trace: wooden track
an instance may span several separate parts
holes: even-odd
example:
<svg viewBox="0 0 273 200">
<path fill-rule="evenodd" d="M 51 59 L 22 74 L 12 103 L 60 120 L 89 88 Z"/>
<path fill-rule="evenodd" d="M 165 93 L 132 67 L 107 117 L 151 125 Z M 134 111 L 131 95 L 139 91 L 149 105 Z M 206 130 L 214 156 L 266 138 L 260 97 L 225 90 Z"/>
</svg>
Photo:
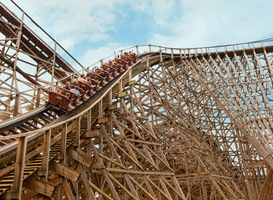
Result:
<svg viewBox="0 0 273 200">
<path fill-rule="evenodd" d="M 273 199 L 272 171 L 273 167 L 273 108 L 273 72 L 272 68 L 273 52 L 272 39 L 250 43 L 190 49 L 161 47 L 152 45 L 136 46 L 130 49 L 136 51 L 140 61 L 110 82 L 87 101 L 68 114 L 44 107 L 39 107 L 40 103 L 29 101 L 38 107 L 22 115 L 18 107 L 14 107 L 14 117 L 0 123 L 0 195 L 2 199 L 113 199 L 133 199 L 137 200 L 148 199 L 189 199 L 194 200 L 205 199 Z M 4 7 L 0 7 L 0 15 L 6 19 L 0 22 L 2 33 L 6 38 L 13 37 L 22 42 L 15 51 L 27 54 L 57 79 L 56 86 L 78 74 L 66 62 L 56 55 L 55 51 L 48 47 L 32 32 L 25 25 L 18 29 L 23 23 Z M 10 63 L 8 54 L 1 59 L 2 65 L 1 74 L 9 67 L 20 73 L 35 85 L 40 77 L 22 73 L 14 60 Z M 7 112 L 11 107 L 8 100 L 3 102 Z M 52 73 L 55 65 L 60 69 L 56 74 Z M 23 37 L 19 40 L 18 31 L 22 31 Z M 14 42 L 9 41 L 13 44 L 7 47 L 13 49 Z M 9 97 L 18 96 L 18 91 Z M 40 90 L 47 91 L 41 86 Z"/>
<path fill-rule="evenodd" d="M 36 62 L 42 64 L 42 60 L 49 60 L 53 59 L 54 51 L 54 49 L 50 48 L 46 43 L 39 38 L 25 25 L 23 25 L 22 29 L 21 38 L 23 45 L 20 45 L 20 50 L 25 52 L 31 55 L 31 54 L 36 56 L 32 58 L 36 60 Z M 61 69 L 65 71 L 62 72 L 57 70 L 55 75 L 59 78 L 63 78 L 66 74 L 63 72 L 73 73 L 77 73 L 77 71 L 58 55 L 55 60 L 56 64 L 56 67 Z M 4 20 L 11 24 L 17 26 L 15 27 L 20 27 L 20 19 L 19 19 L 14 15 L 0 5 L 0 17 Z M 17 29 L 11 26 L 8 26 L 5 22 L 1 21 L 0 20 L 0 25 L 1 33 L 7 37 L 10 38 L 16 37 L 17 31 Z M 20 73 L 25 77 L 24 72 L 20 71 Z M 51 71 L 52 70 L 49 68 L 46 69 Z M 34 80 L 30 80 L 34 83 L 35 84 Z M 14 41 L 15 45 L 16 41 Z M 20 70 L 19 68 L 16 70 Z"/>
<path fill-rule="evenodd" d="M 38 134 L 44 131 L 42 130 L 40 129 L 50 127 L 53 130 L 64 123 L 63 121 L 70 121 L 70 117 L 82 112 L 88 107 L 93 106 L 92 113 L 92 121 L 95 121 L 98 117 L 99 112 L 98 108 L 94 106 L 98 101 L 102 100 L 104 92 L 111 89 L 113 97 L 117 95 L 118 87 L 117 83 L 121 80 L 123 81 L 123 85 L 126 85 L 128 81 L 128 73 L 124 73 L 116 78 L 93 96 L 89 100 L 79 107 L 67 115 L 57 115 L 45 108 L 41 108 L 37 111 L 35 110 L 31 112 L 6 121 L 0 124 L 2 136 L 13 135 L 14 133 L 21 137 L 22 133 L 27 133 L 31 139 L 29 142 L 31 147 L 36 146 L 35 143 L 33 144 L 32 140 L 35 140 L 35 142 L 40 143 L 43 136 L 44 135 Z M 2 166 L 4 166 L 1 171 L 0 191 L 0 195 L 7 191 L 12 185 L 14 177 L 14 172 L 9 172 L 14 170 L 15 165 L 14 162 L 9 162 L 15 158 L 15 154 L 14 150 L 16 149 L 17 142 L 11 143 L 15 140 L 11 137 L 12 139 L 1 140 L 3 146 L 0 148 L 0 152 L 3 157 L 1 161 L 5 161 Z M 37 151 L 37 149 L 29 150 L 31 152 L 26 156 L 28 160 L 29 164 L 25 165 L 24 180 L 30 176 L 34 173 L 41 167 L 42 163 L 42 156 L 37 155 L 44 150 L 41 148 L 37 148 L 41 151 Z M 54 159 L 60 151 L 60 142 L 61 138 L 59 133 L 54 139 L 53 138 L 54 142 L 51 147 L 49 155 L 49 161 Z M 136 75 L 146 67 L 145 63 L 140 63 L 132 68 L 132 76 Z M 37 132 L 38 128 L 32 130 L 20 128 L 25 126 L 25 124 L 30 124 L 27 126 L 32 127 L 31 123 L 35 124 L 39 123 L 43 127 L 39 127 L 39 133 Z M 71 145 L 74 139 L 73 136 L 67 135 L 67 148 Z M 41 138 L 41 140 L 35 136 L 35 131 Z M 104 103 L 103 108 L 107 107 L 108 103 Z M 33 160 L 28 155 L 35 156 Z M 82 130 L 86 129 L 86 126 L 83 125 Z M 51 115 L 48 116 L 49 112 Z"/>
</svg>

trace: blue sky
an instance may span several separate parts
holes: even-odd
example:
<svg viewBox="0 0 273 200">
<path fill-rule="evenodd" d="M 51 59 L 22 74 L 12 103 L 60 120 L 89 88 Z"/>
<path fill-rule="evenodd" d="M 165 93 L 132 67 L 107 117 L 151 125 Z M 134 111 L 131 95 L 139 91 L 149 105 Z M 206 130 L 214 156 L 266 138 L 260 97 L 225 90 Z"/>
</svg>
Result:
<svg viewBox="0 0 273 200">
<path fill-rule="evenodd" d="M 251 41 L 270 38 L 273 36 L 273 27 L 271 22 L 273 17 L 273 1 L 267 0 L 260 1 L 252 0 L 155 0 L 140 0 L 136 1 L 120 0 L 25 0 L 22 1 L 15 0 L 26 12 L 54 38 L 61 44 L 85 66 L 89 66 L 96 61 L 107 56 L 120 49 L 136 45 L 147 44 L 152 44 L 173 47 L 183 47 L 181 48 L 208 46 Z M 13 11 L 17 12 L 12 3 L 8 0 L 1 1 Z"/>
</svg>

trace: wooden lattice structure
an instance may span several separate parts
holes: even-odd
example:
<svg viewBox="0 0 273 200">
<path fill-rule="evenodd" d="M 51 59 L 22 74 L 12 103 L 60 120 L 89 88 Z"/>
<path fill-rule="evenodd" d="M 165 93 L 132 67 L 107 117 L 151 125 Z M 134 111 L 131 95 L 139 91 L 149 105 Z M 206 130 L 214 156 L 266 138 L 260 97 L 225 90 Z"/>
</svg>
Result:
<svg viewBox="0 0 273 200">
<path fill-rule="evenodd" d="M 208 199 L 272 199 L 272 164 L 272 124 L 273 76 L 272 67 L 273 51 L 272 40 L 267 40 L 242 44 L 191 49 L 170 48 L 148 45 L 126 49 L 135 51 L 141 60 L 109 83 L 94 96 L 75 110 L 67 114 L 43 106 L 47 89 L 62 85 L 65 80 L 71 80 L 79 74 L 57 53 L 56 48 L 42 48 L 41 39 L 5 7 L 1 5 L 0 31 L 4 39 L 0 41 L 1 49 L 1 71 L 0 98 L 1 112 L 10 118 L 0 123 L 0 194 L 2 199 L 137 199 L 187 199 L 191 200 Z M 20 82 L 30 87 L 33 94 L 22 92 L 15 82 Z M 25 65 L 37 68 L 35 74 L 21 70 Z M 52 81 L 44 82 L 41 74 L 49 76 Z M 32 105 L 27 113 L 22 114 L 28 103 Z M 24 59 L 17 55 L 24 54 Z M 9 77 L 3 81 L 2 76 Z"/>
</svg>

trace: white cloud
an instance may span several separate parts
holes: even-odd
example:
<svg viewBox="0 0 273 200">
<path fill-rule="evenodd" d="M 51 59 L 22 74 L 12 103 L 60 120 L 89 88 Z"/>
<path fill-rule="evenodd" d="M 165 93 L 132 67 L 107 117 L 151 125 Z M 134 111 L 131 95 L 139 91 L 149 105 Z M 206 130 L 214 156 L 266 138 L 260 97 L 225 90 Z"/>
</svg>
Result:
<svg viewBox="0 0 273 200">
<path fill-rule="evenodd" d="M 181 13 L 175 13 L 179 15 L 178 19 L 171 21 L 172 25 L 172 30 L 169 34 L 158 32 L 154 33 L 150 40 L 151 43 L 175 47 L 195 47 L 215 45 L 252 41 L 266 38 L 273 33 L 273 29 L 271 25 L 271 19 L 273 16 L 271 9 L 273 5 L 273 1 L 236 1 L 232 0 L 228 1 L 221 1 L 211 0 L 207 1 L 201 0 L 197 1 L 181 0 Z"/>
<path fill-rule="evenodd" d="M 112 52 L 119 47 L 129 43 L 135 45 L 133 41 L 139 41 L 138 38 L 130 38 L 130 43 L 127 38 L 124 42 L 118 41 L 110 35 L 113 31 L 121 35 L 127 33 L 119 32 L 121 28 L 120 20 L 125 20 L 125 23 L 132 24 L 130 28 L 137 24 L 138 29 L 143 23 L 148 21 L 149 25 L 147 30 L 135 29 L 140 33 L 145 31 L 147 36 L 141 41 L 152 44 L 176 47 L 193 47 L 243 42 L 261 39 L 268 37 L 273 31 L 270 20 L 273 16 L 271 9 L 273 5 L 272 1 L 266 0 L 262 1 L 246 0 L 237 1 L 233 0 L 198 0 L 194 1 L 190 0 L 140 0 L 136 1 L 114 0 L 107 0 L 103 1 L 95 0 L 90 1 L 88 0 L 77 1 L 71 0 L 50 0 L 44 1 L 30 0 L 18 1 L 19 5 L 59 42 L 69 51 L 74 50 L 82 44 L 87 44 L 91 46 L 95 44 L 96 48 L 89 47 L 88 52 L 92 51 L 101 52 L 101 56 L 97 53 L 98 59 L 104 56 L 104 51 L 108 52 L 110 48 Z M 130 13 L 125 11 L 130 10 L 136 12 L 137 18 L 130 18 Z M 3 0 L 4 3 L 11 7 L 10 1 Z M 89 53 L 83 52 L 84 56 Z M 80 49 L 76 51 L 83 51 Z"/>
<path fill-rule="evenodd" d="M 117 20 L 115 10 L 123 0 L 92 1 L 86 0 L 80 2 L 72 0 L 50 0 L 44 1 L 30 0 L 26 0 L 23 2 L 17 2 L 21 7 L 48 32 L 68 50 L 73 48 L 75 44 L 79 44 L 82 42 L 99 42 L 108 39 L 107 31 L 115 30 Z M 8 5 L 8 7 L 13 7 L 10 1 L 4 0 L 4 3 Z"/>
</svg>

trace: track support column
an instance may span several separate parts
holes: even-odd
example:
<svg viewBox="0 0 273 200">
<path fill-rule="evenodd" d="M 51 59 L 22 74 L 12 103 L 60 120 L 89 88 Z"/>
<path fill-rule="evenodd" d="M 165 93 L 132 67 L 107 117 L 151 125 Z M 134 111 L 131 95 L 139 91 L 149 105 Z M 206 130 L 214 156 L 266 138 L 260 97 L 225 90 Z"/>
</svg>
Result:
<svg viewBox="0 0 273 200">
<path fill-rule="evenodd" d="M 27 143 L 27 136 L 22 136 L 24 137 L 20 137 L 18 141 L 18 145 L 16 159 L 15 168 L 13 185 L 11 191 L 10 196 L 11 194 L 10 199 L 21 199 L 22 191 L 23 176 L 25 164 L 25 160 Z"/>
<path fill-rule="evenodd" d="M 48 181 L 48 176 L 49 160 L 50 145 L 51 141 L 51 129 L 50 129 L 46 131 L 45 130 L 44 139 L 44 149 L 43 154 L 42 165 L 41 170 L 44 176 L 45 176 L 45 180 Z"/>
</svg>

